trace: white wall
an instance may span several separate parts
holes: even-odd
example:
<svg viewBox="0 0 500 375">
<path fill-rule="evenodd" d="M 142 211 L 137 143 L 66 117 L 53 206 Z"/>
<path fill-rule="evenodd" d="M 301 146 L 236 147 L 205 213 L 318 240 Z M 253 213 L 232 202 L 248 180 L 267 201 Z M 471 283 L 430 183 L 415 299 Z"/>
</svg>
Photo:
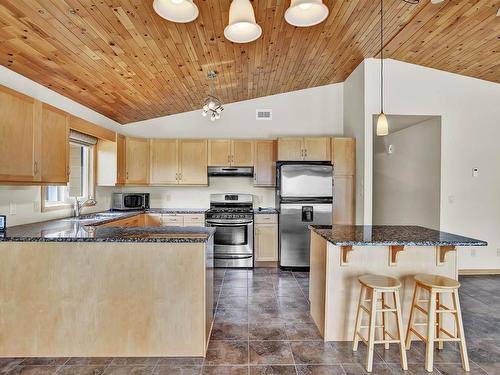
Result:
<svg viewBox="0 0 500 375">
<path fill-rule="evenodd" d="M 125 125 L 123 129 L 126 134 L 140 137 L 157 138 L 229 138 L 263 138 L 287 135 L 343 135 L 343 84 L 339 83 L 244 101 L 225 105 L 225 109 L 220 120 L 212 122 L 207 118 L 202 117 L 200 110 L 152 119 Z M 272 121 L 256 121 L 256 109 L 273 109 L 273 117 Z"/>
<path fill-rule="evenodd" d="M 373 160 L 373 225 L 418 225 L 439 230 L 440 223 L 441 136 L 440 117 L 432 119 L 392 132 L 387 137 L 374 137 Z M 393 124 L 397 120 L 390 116 L 389 121 Z"/>
<path fill-rule="evenodd" d="M 474 237 L 488 241 L 490 246 L 484 248 L 473 249 L 463 249 L 459 255 L 459 268 L 464 269 L 500 269 L 500 257 L 496 254 L 500 246 L 500 172 L 498 166 L 500 159 L 500 148 L 498 144 L 500 137 L 500 84 L 476 79 L 393 60 L 386 60 L 385 112 L 389 114 L 412 115 L 432 115 L 441 116 L 442 143 L 441 176 L 441 194 L 440 221 L 442 230 Z M 372 188 L 368 181 L 372 181 L 372 116 L 379 112 L 380 87 L 379 82 L 379 60 L 368 59 L 364 61 L 365 71 L 365 132 L 364 201 L 372 202 Z M 369 224 L 372 218 L 371 205 L 364 205 L 364 223 Z M 472 177 L 473 167 L 479 168 L 479 177 Z"/>
</svg>

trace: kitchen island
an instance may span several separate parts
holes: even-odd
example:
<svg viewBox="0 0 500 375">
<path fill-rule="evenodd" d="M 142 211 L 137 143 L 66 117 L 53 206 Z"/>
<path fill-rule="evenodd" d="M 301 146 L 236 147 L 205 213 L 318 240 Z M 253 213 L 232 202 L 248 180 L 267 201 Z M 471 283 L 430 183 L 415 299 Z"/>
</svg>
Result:
<svg viewBox="0 0 500 375">
<path fill-rule="evenodd" d="M 377 274 L 391 276 L 400 279 L 402 284 L 400 292 L 403 314 L 403 322 L 407 323 L 414 287 L 413 275 L 420 273 L 426 273 L 446 276 L 454 279 L 458 279 L 457 247 L 466 246 L 486 246 L 487 242 L 416 226 L 361 226 L 336 225 L 332 226 L 310 226 L 311 241 L 310 250 L 310 289 L 309 294 L 311 315 L 325 341 L 348 341 L 352 340 L 360 287 L 358 277 L 364 274 Z M 455 327 L 448 318 L 442 324 L 453 332 Z"/>
<path fill-rule="evenodd" d="M 93 220 L 64 219 L 9 228 L 0 240 L 0 357 L 11 357 L 174 356 L 205 356 L 213 320 L 213 229 L 201 227 L 119 227 L 101 225 L 142 213 L 131 213 Z"/>
</svg>

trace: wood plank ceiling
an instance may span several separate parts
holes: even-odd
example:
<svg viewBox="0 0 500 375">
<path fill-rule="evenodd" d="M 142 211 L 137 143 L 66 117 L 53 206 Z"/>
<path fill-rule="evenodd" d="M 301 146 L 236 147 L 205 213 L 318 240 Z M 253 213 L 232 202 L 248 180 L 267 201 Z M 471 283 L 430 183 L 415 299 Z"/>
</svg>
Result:
<svg viewBox="0 0 500 375">
<path fill-rule="evenodd" d="M 125 123 L 198 109 L 209 92 L 207 72 L 215 69 L 219 74 L 216 83 L 216 94 L 227 103 L 343 81 L 364 58 L 379 55 L 379 2 L 372 0 L 324 0 L 330 10 L 329 19 L 313 28 L 297 28 L 286 23 L 283 16 L 290 0 L 253 0 L 257 22 L 263 27 L 263 36 L 256 42 L 242 45 L 234 44 L 224 39 L 223 30 L 227 23 L 230 0 L 194 0 L 200 10 L 199 18 L 190 24 L 174 24 L 159 17 L 152 9 L 152 1 L 136 0 L 0 0 L 0 64 L 42 84 L 121 123 Z M 422 0 L 419 5 L 409 5 L 400 0 L 384 0 L 386 9 L 386 52 L 388 57 L 493 81 L 500 82 L 500 18 L 495 17 L 499 0 L 447 0 L 439 5 L 431 5 L 428 0 Z"/>
</svg>

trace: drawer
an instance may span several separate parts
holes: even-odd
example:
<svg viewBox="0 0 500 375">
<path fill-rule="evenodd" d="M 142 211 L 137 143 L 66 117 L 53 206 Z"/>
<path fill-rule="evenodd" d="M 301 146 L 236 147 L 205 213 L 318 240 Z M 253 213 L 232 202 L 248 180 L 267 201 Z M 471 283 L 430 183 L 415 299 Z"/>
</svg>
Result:
<svg viewBox="0 0 500 375">
<path fill-rule="evenodd" d="M 204 226 L 205 224 L 205 218 L 203 214 L 185 214 L 184 217 L 184 226 Z"/>
<path fill-rule="evenodd" d="M 272 223 L 276 224 L 278 221 L 278 216 L 275 214 L 255 214 L 254 218 L 254 222 L 257 224 Z"/>
<path fill-rule="evenodd" d="M 163 215 L 162 218 L 162 225 L 169 226 L 183 226 L 184 224 L 184 217 L 179 215 Z"/>
</svg>

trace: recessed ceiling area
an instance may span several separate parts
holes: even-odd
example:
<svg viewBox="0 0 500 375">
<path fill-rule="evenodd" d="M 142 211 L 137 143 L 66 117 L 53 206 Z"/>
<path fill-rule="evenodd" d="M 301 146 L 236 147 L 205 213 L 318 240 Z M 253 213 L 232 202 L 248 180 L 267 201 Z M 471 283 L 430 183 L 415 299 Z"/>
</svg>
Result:
<svg viewBox="0 0 500 375">
<path fill-rule="evenodd" d="M 257 23 L 262 27 L 262 35 L 257 41 L 246 44 L 235 44 L 224 38 L 224 29 L 228 21 L 230 0 L 195 0 L 200 12 L 195 22 L 184 24 L 170 23 L 153 12 L 152 1 L 134 0 L 2 0 L 0 4 L 0 64 L 101 113 L 123 124 L 135 121 L 199 109 L 209 92 L 207 72 L 213 69 L 219 73 L 215 84 L 218 97 L 228 103 L 343 81 L 364 58 L 377 56 L 379 52 L 379 2 L 371 0 L 324 0 L 330 12 L 326 21 L 314 27 L 300 28 L 289 25 L 283 17 L 290 1 L 280 0 L 253 0 Z M 498 0 L 448 0 L 436 6 L 425 0 L 418 5 L 410 5 L 400 0 L 385 0 L 385 53 L 387 57 L 500 83 L 499 20 L 496 16 Z"/>
</svg>

